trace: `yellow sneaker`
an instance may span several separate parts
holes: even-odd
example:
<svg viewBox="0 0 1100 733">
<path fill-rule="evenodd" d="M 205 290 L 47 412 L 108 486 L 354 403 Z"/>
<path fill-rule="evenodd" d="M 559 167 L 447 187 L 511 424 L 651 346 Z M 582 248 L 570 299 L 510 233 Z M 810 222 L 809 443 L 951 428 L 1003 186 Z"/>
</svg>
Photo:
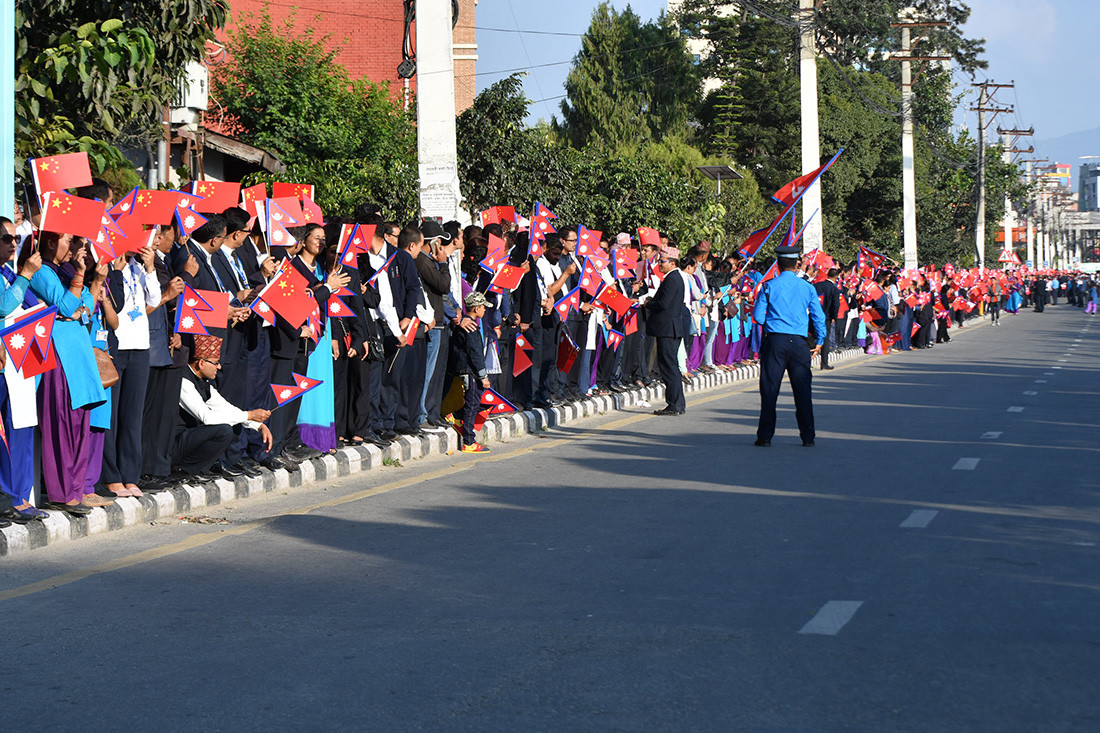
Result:
<svg viewBox="0 0 1100 733">
<path fill-rule="evenodd" d="M 468 453 L 484 453 L 489 452 L 489 448 L 476 442 L 471 444 L 465 445 L 461 448 L 461 452 Z"/>
</svg>

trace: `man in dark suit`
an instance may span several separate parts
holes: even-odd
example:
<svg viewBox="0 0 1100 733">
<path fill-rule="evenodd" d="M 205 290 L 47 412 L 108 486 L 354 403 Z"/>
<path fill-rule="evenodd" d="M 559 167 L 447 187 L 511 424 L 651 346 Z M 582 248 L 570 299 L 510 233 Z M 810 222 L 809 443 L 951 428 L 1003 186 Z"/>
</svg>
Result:
<svg viewBox="0 0 1100 733">
<path fill-rule="evenodd" d="M 826 322 L 823 346 L 821 354 L 821 370 L 830 370 L 835 369 L 827 363 L 830 352 L 835 348 L 835 336 L 834 331 L 835 323 L 839 313 L 840 291 L 836 284 L 836 280 L 839 274 L 839 269 L 834 267 L 828 271 L 827 279 L 814 284 L 815 289 L 817 293 L 825 315 Z"/>
<path fill-rule="evenodd" d="M 659 266 L 664 278 L 654 297 L 645 304 L 646 312 L 647 335 L 656 340 L 657 360 L 661 378 L 665 385 L 666 408 L 654 411 L 654 415 L 680 415 L 685 412 L 686 404 L 677 356 L 678 349 L 686 333 L 687 308 L 685 304 L 685 281 L 678 269 L 679 252 L 675 248 L 665 247 L 660 252 Z"/>
</svg>

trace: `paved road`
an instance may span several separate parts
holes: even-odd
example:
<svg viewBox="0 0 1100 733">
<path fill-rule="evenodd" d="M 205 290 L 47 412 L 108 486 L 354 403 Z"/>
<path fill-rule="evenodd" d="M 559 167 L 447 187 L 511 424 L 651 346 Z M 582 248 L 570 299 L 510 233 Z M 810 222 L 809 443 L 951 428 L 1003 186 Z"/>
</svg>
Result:
<svg viewBox="0 0 1100 733">
<path fill-rule="evenodd" d="M 452 456 L 210 511 L 233 524 L 155 526 L 38 551 L 0 563 L 0 611 L 8 626 L 0 652 L 5 729 L 248 729 L 495 730 L 1031 731 L 1100 729 L 1098 428 L 1098 331 L 1089 315 L 1060 306 L 963 330 L 948 346 L 851 364 L 815 380 L 818 447 L 800 447 L 788 392 L 781 398 L 780 429 L 770 450 L 752 447 L 757 397 L 750 388 L 698 396 L 682 419 L 620 414 L 500 446 L 488 457 Z"/>
</svg>

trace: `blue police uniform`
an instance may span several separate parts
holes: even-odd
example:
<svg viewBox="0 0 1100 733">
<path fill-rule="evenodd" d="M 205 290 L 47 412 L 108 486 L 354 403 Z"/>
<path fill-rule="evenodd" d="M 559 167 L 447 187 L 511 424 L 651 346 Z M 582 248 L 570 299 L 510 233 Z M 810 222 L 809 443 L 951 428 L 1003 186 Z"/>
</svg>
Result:
<svg viewBox="0 0 1100 733">
<path fill-rule="evenodd" d="M 811 390 L 810 349 L 807 338 L 809 322 L 812 317 L 818 344 L 822 344 L 825 332 L 825 317 L 815 289 L 810 283 L 789 270 L 763 285 L 753 311 L 754 320 L 763 327 L 760 374 L 761 408 L 757 433 L 757 445 L 768 446 L 775 431 L 776 403 L 784 372 L 788 374 L 794 398 L 797 422 L 803 445 L 812 446 L 815 436 Z"/>
</svg>

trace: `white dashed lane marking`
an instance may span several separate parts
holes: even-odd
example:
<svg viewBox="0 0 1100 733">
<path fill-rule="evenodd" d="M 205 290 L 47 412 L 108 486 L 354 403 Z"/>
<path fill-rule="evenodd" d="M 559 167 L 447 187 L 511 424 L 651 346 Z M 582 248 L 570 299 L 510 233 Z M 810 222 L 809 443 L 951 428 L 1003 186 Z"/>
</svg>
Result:
<svg viewBox="0 0 1100 733">
<path fill-rule="evenodd" d="M 862 601 L 829 601 L 821 608 L 815 616 L 800 629 L 799 634 L 836 635 L 850 620 L 863 603 Z"/>
<path fill-rule="evenodd" d="M 913 511 L 899 526 L 901 528 L 926 528 L 933 519 L 938 514 L 937 510 L 918 509 Z"/>
<path fill-rule="evenodd" d="M 1007 412 L 1019 413 L 1024 411 L 1024 407 L 1020 406 L 1011 406 L 1007 408 Z"/>
<path fill-rule="evenodd" d="M 978 464 L 980 460 L 979 458 L 972 458 L 968 457 L 966 458 L 960 458 L 953 467 L 953 470 L 974 470 Z"/>
<path fill-rule="evenodd" d="M 1038 391 L 1032 391 L 1028 390 L 1030 391 L 1025 391 L 1024 390 L 1023 395 L 1028 396 L 1033 396 L 1038 395 Z"/>
<path fill-rule="evenodd" d="M 997 431 L 990 431 L 982 434 L 980 439 L 987 440 L 999 439 L 1003 432 Z"/>
<path fill-rule="evenodd" d="M 1042 379 L 1035 380 L 1034 384 L 1044 384 L 1048 383 L 1048 380 L 1043 379 Z"/>
</svg>

